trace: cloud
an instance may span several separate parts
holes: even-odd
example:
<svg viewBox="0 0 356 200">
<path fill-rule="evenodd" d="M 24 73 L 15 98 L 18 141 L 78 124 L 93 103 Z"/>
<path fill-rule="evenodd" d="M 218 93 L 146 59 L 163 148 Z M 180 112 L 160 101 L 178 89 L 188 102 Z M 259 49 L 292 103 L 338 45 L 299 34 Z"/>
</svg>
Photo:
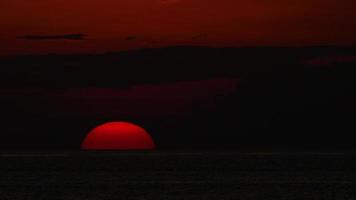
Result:
<svg viewBox="0 0 356 200">
<path fill-rule="evenodd" d="M 124 39 L 127 41 L 135 40 L 138 38 L 135 36 L 128 36 Z"/>
<path fill-rule="evenodd" d="M 171 4 L 175 4 L 180 2 L 182 0 L 159 0 L 159 3 L 164 4 L 168 4 L 166 5 Z"/>
<path fill-rule="evenodd" d="M 239 81 L 238 79 L 226 78 L 222 77 L 208 80 L 185 81 L 166 84 L 146 84 L 134 86 L 126 89 L 110 88 L 72 88 L 61 90 L 51 90 L 49 91 L 41 89 L 9 89 L 1 94 L 3 99 L 16 99 L 21 98 L 29 104 L 33 104 L 40 99 L 44 99 L 47 103 L 44 110 L 40 110 L 36 107 L 28 106 L 29 111 L 34 113 L 41 112 L 49 112 L 54 115 L 68 117 L 96 117 L 105 116 L 113 118 L 124 118 L 128 116 L 134 116 L 138 118 L 144 118 L 172 116 L 184 116 L 190 113 L 192 108 L 203 108 L 207 110 L 211 110 L 215 108 L 217 98 L 224 96 L 229 96 L 233 94 Z"/>
<path fill-rule="evenodd" d="M 319 67 L 329 67 L 336 66 L 344 64 L 344 65 L 346 64 L 351 65 L 356 63 L 356 55 L 337 55 L 335 56 L 320 56 L 308 59 L 303 61 L 302 63 L 308 66 Z"/>
<path fill-rule="evenodd" d="M 195 35 L 190 38 L 193 39 L 195 39 L 193 40 L 198 39 L 204 38 L 208 35 L 205 34 L 197 34 L 199 35 Z"/>
<path fill-rule="evenodd" d="M 16 37 L 19 39 L 32 40 L 85 40 L 85 36 L 86 37 L 88 36 L 85 34 L 68 34 L 66 35 L 28 35 Z"/>
</svg>

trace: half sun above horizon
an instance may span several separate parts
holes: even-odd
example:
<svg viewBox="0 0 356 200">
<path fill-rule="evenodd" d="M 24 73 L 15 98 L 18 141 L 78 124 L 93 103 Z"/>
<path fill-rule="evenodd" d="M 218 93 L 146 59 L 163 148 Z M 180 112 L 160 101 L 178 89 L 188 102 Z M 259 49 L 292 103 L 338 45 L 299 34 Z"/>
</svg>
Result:
<svg viewBox="0 0 356 200">
<path fill-rule="evenodd" d="M 150 150 L 155 149 L 155 145 L 153 140 L 151 136 L 141 127 L 131 123 L 125 122 L 110 122 L 98 126 L 91 131 L 89 133 L 83 141 L 81 148 L 84 150 Z"/>
</svg>

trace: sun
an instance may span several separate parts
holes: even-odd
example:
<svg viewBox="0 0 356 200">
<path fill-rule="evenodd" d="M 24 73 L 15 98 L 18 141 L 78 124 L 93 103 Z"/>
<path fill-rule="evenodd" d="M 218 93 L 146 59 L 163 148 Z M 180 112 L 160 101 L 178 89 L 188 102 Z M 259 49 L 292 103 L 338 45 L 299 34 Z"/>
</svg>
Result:
<svg viewBox="0 0 356 200">
<path fill-rule="evenodd" d="M 137 125 L 131 123 L 125 122 L 110 122 L 102 125 L 98 126 L 88 133 L 85 139 L 83 140 L 81 148 L 84 150 L 148 150 L 155 149 L 155 145 L 152 138 L 144 129 Z"/>
</svg>

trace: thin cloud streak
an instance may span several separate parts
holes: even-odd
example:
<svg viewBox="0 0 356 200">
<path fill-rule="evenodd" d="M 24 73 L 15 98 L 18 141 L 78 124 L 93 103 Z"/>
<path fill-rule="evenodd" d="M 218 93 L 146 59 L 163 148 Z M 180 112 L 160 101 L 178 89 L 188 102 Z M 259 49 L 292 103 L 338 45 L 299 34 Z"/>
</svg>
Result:
<svg viewBox="0 0 356 200">
<path fill-rule="evenodd" d="M 29 35 L 21 36 L 17 37 L 17 39 L 32 40 L 86 40 L 87 35 L 85 34 L 68 34 L 66 35 Z"/>
</svg>

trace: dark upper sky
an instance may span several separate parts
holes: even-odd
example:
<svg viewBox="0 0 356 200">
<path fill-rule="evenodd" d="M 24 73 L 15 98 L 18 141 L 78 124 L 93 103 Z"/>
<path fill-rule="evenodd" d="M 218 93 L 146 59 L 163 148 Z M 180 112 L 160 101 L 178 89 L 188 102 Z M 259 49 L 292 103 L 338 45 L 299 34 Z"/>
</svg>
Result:
<svg viewBox="0 0 356 200">
<path fill-rule="evenodd" d="M 218 0 L 99 0 L 78 0 L 74 1 L 64 0 L 38 0 L 34 1 L 20 0 L 1 0 L 0 5 L 0 55 L 9 54 L 66 53 L 91 53 L 173 45 L 243 46 L 276 45 L 356 45 L 356 12 L 356 1 L 352 0 Z M 84 40 L 69 40 L 57 39 L 51 36 L 64 36 L 72 34 L 84 34 L 89 36 Z M 37 38 L 48 38 L 42 40 L 18 39 L 30 36 Z"/>
</svg>

